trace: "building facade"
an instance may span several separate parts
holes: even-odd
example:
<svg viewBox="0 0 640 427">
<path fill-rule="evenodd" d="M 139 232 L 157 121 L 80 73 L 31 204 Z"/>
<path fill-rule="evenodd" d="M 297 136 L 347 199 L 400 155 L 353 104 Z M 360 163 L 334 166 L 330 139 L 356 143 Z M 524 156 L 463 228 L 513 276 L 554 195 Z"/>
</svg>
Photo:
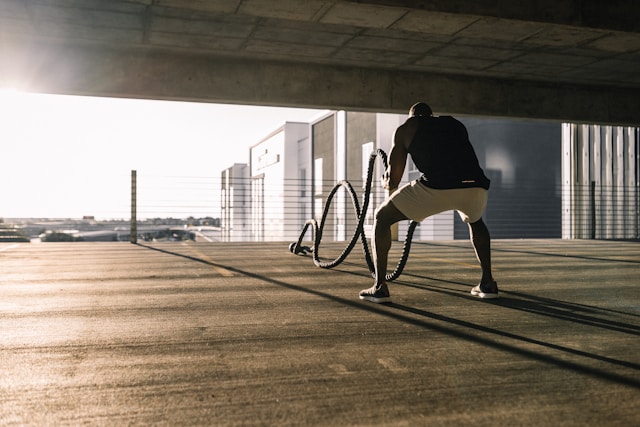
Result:
<svg viewBox="0 0 640 427">
<path fill-rule="evenodd" d="M 270 241 L 293 240 L 297 238 L 301 225 L 311 214 L 311 180 L 312 176 L 310 128 L 308 123 L 287 122 L 281 127 L 250 148 L 250 204 L 249 233 L 252 241 Z"/>
<path fill-rule="evenodd" d="M 484 217 L 493 238 L 561 238 L 561 201 L 562 187 L 561 166 L 562 140 L 561 123 L 557 122 L 460 117 L 468 130 L 469 136 L 480 162 L 491 182 L 488 205 Z M 455 216 L 455 239 L 468 238 L 468 227 Z"/>
<path fill-rule="evenodd" d="M 627 127 L 575 124 L 563 124 L 562 177 L 563 181 L 562 214 L 562 238 L 599 239 L 640 239 L 640 128 Z"/>
<path fill-rule="evenodd" d="M 313 212 L 316 219 L 320 222 L 328 196 L 339 182 L 348 181 L 354 189 L 359 208 L 363 207 L 366 178 L 371 154 L 380 149 L 388 153 L 390 149 L 394 131 L 406 119 L 405 115 L 337 111 L 328 113 L 311 124 L 314 184 L 313 189 L 314 207 Z M 350 194 L 345 187 L 340 186 L 333 198 L 330 213 L 326 220 L 322 239 L 337 241 L 350 240 L 355 232 L 359 219 L 356 208 Z M 372 231 L 374 209 L 386 198 L 386 192 L 381 188 L 379 179 L 384 171 L 383 163 L 379 157 L 373 162 L 373 178 L 369 202 L 369 208 L 365 213 L 364 229 L 369 238 Z"/>
<path fill-rule="evenodd" d="M 640 162 L 638 129 L 568 125 L 549 122 L 458 117 L 466 126 L 480 163 L 491 181 L 488 206 L 484 217 L 493 238 L 638 238 L 638 214 Z M 347 180 L 355 190 L 358 203 L 362 207 L 370 155 L 379 148 L 389 154 L 395 129 L 406 120 L 407 115 L 357 112 L 331 111 L 308 123 L 287 123 L 251 148 L 249 168 L 237 165 L 223 174 L 223 231 L 225 238 L 258 241 L 295 241 L 307 220 L 313 218 L 320 222 L 329 195 L 335 190 L 324 225 L 323 241 L 351 240 L 359 219 L 349 193 L 337 184 Z M 414 241 L 469 239 L 469 229 L 452 210 L 425 219 L 415 231 Z M 364 227 L 367 236 L 371 238 L 374 210 L 388 196 L 379 184 L 384 166 L 378 157 L 373 164 L 373 182 Z M 407 182 L 419 178 L 420 174 L 409 158 L 402 181 Z M 397 235 L 400 240 L 404 239 L 409 222 L 398 224 Z M 591 188 L 594 182 L 603 184 L 584 197 L 579 188 Z"/>
<path fill-rule="evenodd" d="M 237 163 L 221 172 L 221 219 L 220 224 L 222 241 L 245 241 L 250 239 L 249 228 L 249 213 L 251 197 L 249 175 L 249 166 L 244 163 Z"/>
</svg>

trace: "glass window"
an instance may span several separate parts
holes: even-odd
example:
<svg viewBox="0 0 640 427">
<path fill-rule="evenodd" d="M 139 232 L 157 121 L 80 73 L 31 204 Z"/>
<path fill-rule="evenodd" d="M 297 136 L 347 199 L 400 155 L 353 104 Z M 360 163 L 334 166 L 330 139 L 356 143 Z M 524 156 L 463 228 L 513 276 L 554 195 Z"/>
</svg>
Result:
<svg viewBox="0 0 640 427">
<path fill-rule="evenodd" d="M 364 186 L 367 177 L 369 164 L 369 158 L 371 154 L 374 150 L 374 142 L 368 142 L 362 145 L 362 185 Z"/>
<path fill-rule="evenodd" d="M 319 158 L 315 160 L 314 165 L 314 169 L 315 178 L 314 176 L 315 195 L 319 195 L 323 193 L 323 158 Z"/>
</svg>

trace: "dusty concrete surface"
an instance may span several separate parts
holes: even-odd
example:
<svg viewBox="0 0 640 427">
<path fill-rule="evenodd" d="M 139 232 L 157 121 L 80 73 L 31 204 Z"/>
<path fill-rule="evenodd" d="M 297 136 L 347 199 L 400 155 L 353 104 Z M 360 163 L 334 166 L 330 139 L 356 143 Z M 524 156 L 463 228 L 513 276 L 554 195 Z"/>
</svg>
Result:
<svg viewBox="0 0 640 427">
<path fill-rule="evenodd" d="M 145 246 L 122 243 L 0 244 L 0 425 L 452 425 L 576 425 L 640 425 L 640 243 L 629 242 L 515 240 L 494 242 L 495 274 L 502 288 L 502 299 L 491 302 L 476 300 L 467 293 L 480 274 L 468 242 L 415 243 L 405 272 L 391 287 L 394 304 L 378 305 L 359 301 L 356 293 L 371 282 L 358 247 L 343 265 L 328 271 L 313 266 L 310 258 L 291 255 L 284 243 L 253 244 L 164 243 Z M 322 249 L 326 257 L 342 249 L 328 244 Z"/>
</svg>

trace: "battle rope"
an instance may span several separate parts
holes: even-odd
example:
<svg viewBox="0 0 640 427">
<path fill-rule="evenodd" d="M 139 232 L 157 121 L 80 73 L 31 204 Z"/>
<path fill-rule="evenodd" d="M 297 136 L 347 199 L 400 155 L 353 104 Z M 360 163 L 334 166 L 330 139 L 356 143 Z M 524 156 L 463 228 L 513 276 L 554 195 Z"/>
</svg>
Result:
<svg viewBox="0 0 640 427">
<path fill-rule="evenodd" d="M 365 259 L 371 273 L 375 278 L 375 268 L 367 242 L 363 226 L 369 204 L 375 158 L 379 156 L 386 171 L 388 165 L 386 152 L 379 149 L 370 154 L 362 208 L 361 210 L 357 195 L 349 181 L 344 180 L 337 183 L 328 195 L 324 208 L 320 224 L 313 218 L 306 221 L 297 241 L 288 245 L 291 253 L 305 255 L 312 252 L 314 264 L 321 268 L 332 268 L 343 262 L 354 247 L 359 237 L 362 243 Z M 332 261 L 324 262 L 320 261 L 319 251 L 324 227 L 332 200 L 340 187 L 344 187 L 350 196 L 358 221 L 351 240 L 340 255 Z M 400 276 L 408 258 L 412 238 L 417 222 L 411 220 L 404 243 L 402 255 L 394 271 L 386 276 L 386 281 L 393 281 Z M 302 241 L 307 231 L 311 225 L 315 239 L 313 247 L 303 246 Z"/>
</svg>

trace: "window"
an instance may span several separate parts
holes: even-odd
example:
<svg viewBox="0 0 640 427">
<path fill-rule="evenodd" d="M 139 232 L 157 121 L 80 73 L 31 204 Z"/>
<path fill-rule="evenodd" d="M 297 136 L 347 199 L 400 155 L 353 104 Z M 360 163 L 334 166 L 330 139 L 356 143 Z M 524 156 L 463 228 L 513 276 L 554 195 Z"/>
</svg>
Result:
<svg viewBox="0 0 640 427">
<path fill-rule="evenodd" d="M 305 168 L 301 168 L 300 170 L 299 168 L 299 178 L 298 183 L 300 190 L 300 197 L 302 198 L 306 197 L 306 170 Z"/>
<path fill-rule="evenodd" d="M 374 150 L 374 142 L 369 142 L 362 145 L 362 182 L 363 188 L 365 184 L 368 172 L 369 162 L 369 158 L 371 154 Z"/>
<path fill-rule="evenodd" d="M 314 180 L 315 192 L 314 190 L 315 195 L 321 195 L 323 192 L 323 158 L 319 158 L 315 159 L 314 166 L 314 173 L 315 175 Z"/>
</svg>

